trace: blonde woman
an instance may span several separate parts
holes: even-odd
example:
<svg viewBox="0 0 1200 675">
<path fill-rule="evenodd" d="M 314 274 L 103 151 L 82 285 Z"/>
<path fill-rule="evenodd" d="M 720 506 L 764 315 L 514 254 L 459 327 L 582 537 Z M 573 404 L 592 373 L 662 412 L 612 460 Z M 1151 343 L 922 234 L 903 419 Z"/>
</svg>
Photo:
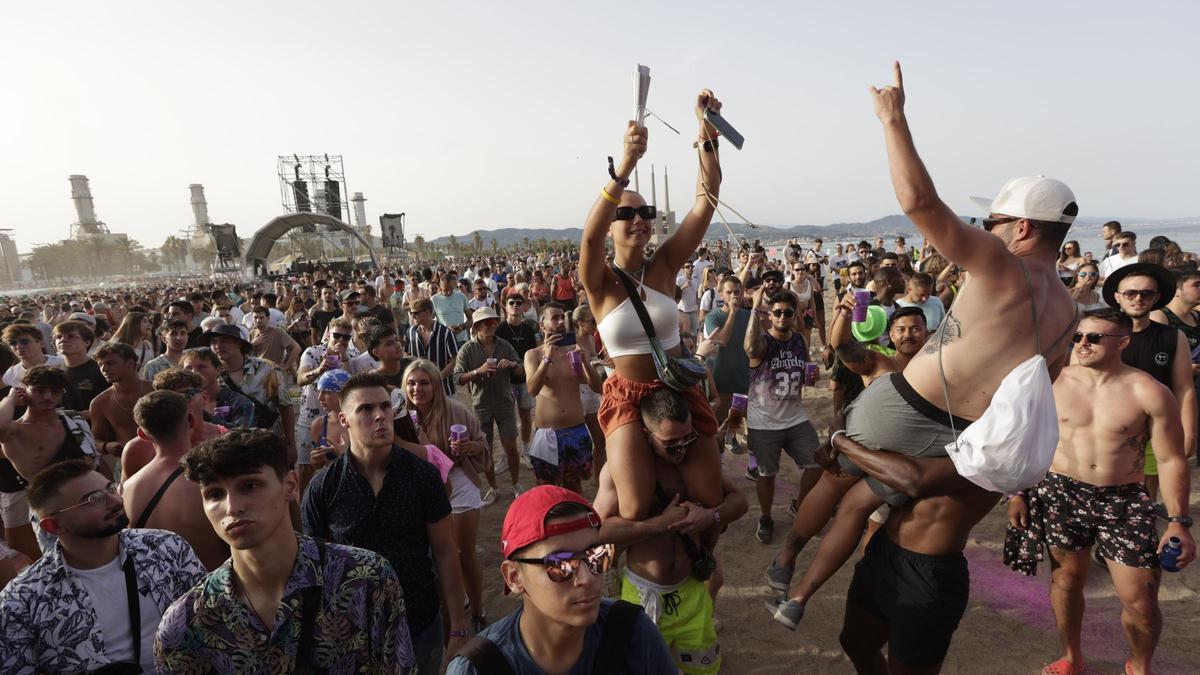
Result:
<svg viewBox="0 0 1200 675">
<path fill-rule="evenodd" d="M 408 413 L 415 412 L 419 443 L 431 444 L 444 451 L 454 463 L 448 474 L 453 533 L 459 550 L 459 557 L 466 594 L 472 610 L 472 626 L 476 634 L 486 626 L 482 594 L 482 574 L 476 551 L 476 543 L 481 509 L 480 474 L 486 447 L 486 438 L 475 415 L 467 406 L 445 395 L 439 370 L 432 362 L 418 358 L 407 367 L 402 378 L 404 400 Z M 449 438 L 451 425 L 466 426 L 466 439 L 453 441 Z"/>
</svg>

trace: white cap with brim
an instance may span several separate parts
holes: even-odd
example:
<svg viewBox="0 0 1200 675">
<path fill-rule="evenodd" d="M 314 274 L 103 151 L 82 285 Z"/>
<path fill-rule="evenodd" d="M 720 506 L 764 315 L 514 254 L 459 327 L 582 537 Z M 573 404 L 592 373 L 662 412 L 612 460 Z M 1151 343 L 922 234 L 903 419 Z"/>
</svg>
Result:
<svg viewBox="0 0 1200 675">
<path fill-rule="evenodd" d="M 1042 176 L 1030 176 L 1011 179 L 1006 183 L 994 198 L 970 197 L 971 201 L 982 207 L 986 212 L 1035 220 L 1072 224 L 1078 212 L 1075 196 L 1069 187 L 1060 181 Z"/>
</svg>

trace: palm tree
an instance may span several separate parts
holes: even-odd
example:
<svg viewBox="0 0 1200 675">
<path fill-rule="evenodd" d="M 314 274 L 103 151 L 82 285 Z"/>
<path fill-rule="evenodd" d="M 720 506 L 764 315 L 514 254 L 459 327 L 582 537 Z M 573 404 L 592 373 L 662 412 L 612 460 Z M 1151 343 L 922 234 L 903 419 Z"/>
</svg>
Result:
<svg viewBox="0 0 1200 675">
<path fill-rule="evenodd" d="M 523 248 L 528 251 L 530 247 L 530 240 L 528 236 L 523 236 L 522 239 Z"/>
<path fill-rule="evenodd" d="M 459 244 L 456 236 L 450 234 L 448 241 L 449 253 L 452 255 L 457 255 L 458 248 Z"/>
<path fill-rule="evenodd" d="M 479 231 L 475 231 L 472 236 L 473 240 L 474 249 L 476 253 L 482 253 L 483 249 L 483 243 L 481 234 Z"/>
</svg>

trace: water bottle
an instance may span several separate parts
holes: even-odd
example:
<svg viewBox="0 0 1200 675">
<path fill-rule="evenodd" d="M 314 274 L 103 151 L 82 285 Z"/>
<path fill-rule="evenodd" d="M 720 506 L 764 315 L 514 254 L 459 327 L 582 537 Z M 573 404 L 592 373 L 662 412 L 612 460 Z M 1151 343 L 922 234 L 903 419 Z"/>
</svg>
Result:
<svg viewBox="0 0 1200 675">
<path fill-rule="evenodd" d="M 1162 569 L 1168 572 L 1179 572 L 1180 570 L 1177 564 L 1178 559 L 1181 554 L 1181 542 L 1179 538 L 1175 537 L 1170 537 L 1167 543 L 1164 547 L 1160 556 L 1160 564 Z"/>
</svg>

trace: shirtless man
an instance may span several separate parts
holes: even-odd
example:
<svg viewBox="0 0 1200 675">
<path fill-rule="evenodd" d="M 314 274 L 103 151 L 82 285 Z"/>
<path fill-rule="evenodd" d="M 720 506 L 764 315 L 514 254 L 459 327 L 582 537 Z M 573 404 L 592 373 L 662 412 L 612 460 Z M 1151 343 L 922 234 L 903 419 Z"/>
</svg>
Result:
<svg viewBox="0 0 1200 675">
<path fill-rule="evenodd" d="M 601 392 L 601 379 L 590 364 L 595 355 L 594 345 L 587 340 L 577 342 L 573 348 L 557 346 L 567 331 L 565 308 L 557 303 L 548 303 L 542 307 L 539 319 L 541 329 L 545 337 L 542 345 L 525 352 L 524 361 L 528 391 L 535 398 L 534 417 L 535 431 L 530 444 L 530 458 L 537 483 L 559 485 L 580 493 L 582 481 L 591 475 L 593 444 L 585 422 L 579 385 L 584 382 L 595 392 Z M 581 373 L 577 374 L 573 369 L 569 353 L 577 353 L 581 363 Z"/>
<path fill-rule="evenodd" d="M 95 462 L 97 453 L 88 423 L 76 414 L 58 410 L 67 387 L 66 373 L 59 368 L 45 365 L 35 367 L 26 373 L 21 381 L 0 404 L 0 453 L 10 461 L 21 479 L 22 488 L 39 472 L 51 464 L 70 459 L 88 459 Z M 22 517 L 27 528 L 31 525 L 29 509 L 23 489 L 6 500 L 4 517 L 5 539 L 11 546 L 34 559 L 40 556 L 39 547 L 44 551 L 53 546 L 54 538 L 39 528 L 23 529 L 17 522 Z M 26 406 L 25 413 L 18 419 L 12 419 L 17 406 Z"/>
<path fill-rule="evenodd" d="M 698 534 L 714 524 L 728 525 L 748 511 L 747 499 L 727 476 L 723 476 L 723 501 L 711 510 L 687 500 L 686 488 L 677 468 L 696 438 L 687 401 L 678 393 L 668 389 L 657 389 L 641 401 L 642 417 L 655 458 L 655 474 L 659 496 L 654 510 L 657 514 L 642 521 L 631 521 L 620 518 L 617 491 L 608 470 L 602 469 L 595 507 L 602 520 L 601 540 L 625 549 L 626 565 L 622 587 L 621 599 L 640 605 L 659 629 L 675 656 L 677 665 L 682 672 L 690 674 L 718 673 L 721 668 L 721 658 L 713 623 L 713 600 L 702 579 L 697 578 L 692 552 L 700 552 Z"/>
<path fill-rule="evenodd" d="M 916 151 L 903 110 L 905 96 L 899 63 L 894 66 L 895 86 L 872 90 L 875 111 L 883 126 L 893 183 L 900 205 L 928 241 L 947 258 L 971 270 L 971 276 L 956 299 L 953 311 L 904 370 L 875 380 L 848 411 L 846 435 L 869 448 L 884 449 L 955 469 L 945 457 L 945 447 L 957 439 L 957 433 L 983 414 L 1004 377 L 1037 352 L 1045 356 L 1052 380 L 1065 363 L 1068 337 L 1076 323 L 1077 307 L 1056 273 L 1057 252 L 1078 210 L 1073 193 L 1062 182 L 1042 177 L 1017 178 L 1008 182 L 990 203 L 982 231 L 966 224 L 939 197 Z M 929 499 L 936 504 L 929 509 L 914 507 L 892 515 L 896 535 L 915 512 L 937 522 L 914 534 L 912 547 L 900 536 L 901 554 L 920 550 L 916 545 L 941 550 L 950 542 L 960 542 L 960 552 L 970 528 L 1000 497 L 962 480 L 953 495 Z M 858 543 L 867 515 L 885 501 L 896 509 L 914 496 L 881 480 L 850 456 L 841 466 L 853 475 L 841 479 L 847 491 L 843 501 L 854 506 L 854 519 L 836 519 L 812 566 L 829 565 Z M 899 659 L 911 668 L 937 668 L 948 647 L 952 630 L 941 633 L 933 646 Z M 946 611 L 944 625 L 955 625 L 962 610 L 950 592 L 946 598 L 930 598 L 930 607 Z M 775 612 L 794 625 L 803 614 L 804 602 L 789 598 Z M 853 480 L 866 472 L 867 481 Z M 876 535 L 871 546 L 884 539 Z"/>
<path fill-rule="evenodd" d="M 171 368 L 156 374 L 153 384 L 154 391 L 172 391 L 183 395 L 188 401 L 189 413 L 202 422 L 192 427 L 191 443 L 192 447 L 225 433 L 228 429 L 221 426 L 204 420 L 205 410 L 211 407 L 209 395 L 205 389 L 203 377 L 195 372 L 181 368 Z M 122 478 L 128 479 L 151 461 L 155 454 L 154 444 L 139 426 L 137 436 L 125 445 L 120 458 Z"/>
<path fill-rule="evenodd" d="M 138 374 L 136 354 L 131 347 L 122 343 L 109 343 L 99 348 L 91 357 L 100 365 L 101 373 L 112 386 L 93 399 L 89 407 L 91 421 L 97 443 L 102 453 L 118 456 L 127 442 L 136 437 L 138 426 L 133 417 L 133 408 L 138 399 L 153 390 L 151 383 L 141 379 Z"/>
<path fill-rule="evenodd" d="M 1049 475 L 1027 498 L 1039 501 L 1051 562 L 1051 602 L 1065 654 L 1042 672 L 1052 675 L 1075 675 L 1084 671 L 1081 637 L 1085 585 L 1089 571 L 1091 547 L 1097 542 L 1123 608 L 1122 619 L 1133 654 L 1126 672 L 1150 674 L 1151 659 L 1163 626 L 1157 595 L 1161 576 L 1159 554 L 1170 537 L 1177 537 L 1183 546 L 1178 565 L 1186 566 L 1196 554 L 1188 516 L 1189 472 L 1183 448 L 1183 431 L 1177 402 L 1169 389 L 1144 372 L 1122 363 L 1121 352 L 1128 346 L 1133 326 L 1131 318 L 1117 309 L 1107 308 L 1088 312 L 1075 335 L 1074 363 L 1063 370 L 1053 387 L 1059 420 L 1059 441 Z M 1164 534 L 1159 539 L 1151 499 L 1145 487 L 1144 451 L 1148 438 L 1158 462 L 1163 498 L 1171 518 Z M 1026 495 L 1014 495 L 1008 506 L 1010 525 L 1022 529 L 1028 526 L 1030 510 Z"/>
<path fill-rule="evenodd" d="M 217 535 L 205 514 L 199 485 L 186 480 L 179 480 L 183 470 L 180 461 L 192 447 L 192 433 L 203 421 L 190 411 L 187 397 L 172 391 L 155 391 L 140 399 L 134 407 L 134 416 L 142 435 L 154 445 L 154 458 L 139 471 L 124 481 L 122 497 L 132 528 L 152 528 L 168 530 L 181 536 L 190 544 L 203 565 L 210 571 L 221 565 L 230 555 L 228 545 Z"/>
</svg>

